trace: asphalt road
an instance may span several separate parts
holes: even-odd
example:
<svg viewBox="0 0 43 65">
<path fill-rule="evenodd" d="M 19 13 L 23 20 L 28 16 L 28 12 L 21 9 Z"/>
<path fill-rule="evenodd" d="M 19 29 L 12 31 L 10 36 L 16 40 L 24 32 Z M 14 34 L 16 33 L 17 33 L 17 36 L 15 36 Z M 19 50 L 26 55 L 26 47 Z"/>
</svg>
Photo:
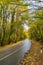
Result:
<svg viewBox="0 0 43 65">
<path fill-rule="evenodd" d="M 18 45 L 14 46 L 10 48 L 0 52 L 0 65 L 18 65 L 21 59 L 23 59 L 24 55 L 27 51 L 28 50 L 30 50 L 31 46 L 31 42 L 27 39 L 25 40 L 21 43 Z"/>
</svg>

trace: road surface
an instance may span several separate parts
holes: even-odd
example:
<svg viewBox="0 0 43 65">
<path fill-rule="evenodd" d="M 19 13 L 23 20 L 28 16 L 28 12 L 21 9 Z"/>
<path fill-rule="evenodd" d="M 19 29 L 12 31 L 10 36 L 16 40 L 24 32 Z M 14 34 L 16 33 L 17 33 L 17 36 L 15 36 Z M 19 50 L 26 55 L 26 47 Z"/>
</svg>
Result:
<svg viewBox="0 0 43 65">
<path fill-rule="evenodd" d="M 0 65 L 18 65 L 21 59 L 23 59 L 24 55 L 27 51 L 28 50 L 30 50 L 31 46 L 31 42 L 27 39 L 25 40 L 21 43 L 17 45 L 5 50 L 0 52 Z"/>
</svg>

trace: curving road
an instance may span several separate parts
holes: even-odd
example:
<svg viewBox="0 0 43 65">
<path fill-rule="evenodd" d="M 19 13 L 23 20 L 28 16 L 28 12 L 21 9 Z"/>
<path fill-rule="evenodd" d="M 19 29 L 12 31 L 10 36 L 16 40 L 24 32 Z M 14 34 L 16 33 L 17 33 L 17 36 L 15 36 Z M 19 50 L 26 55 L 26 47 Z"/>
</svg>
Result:
<svg viewBox="0 0 43 65">
<path fill-rule="evenodd" d="M 31 46 L 31 42 L 27 39 L 25 40 L 21 43 L 18 45 L 12 47 L 6 50 L 0 52 L 0 65 L 18 65 L 18 63 L 19 63 L 22 58 L 23 60 L 24 54 L 28 51 L 26 50 L 30 50 Z"/>
</svg>

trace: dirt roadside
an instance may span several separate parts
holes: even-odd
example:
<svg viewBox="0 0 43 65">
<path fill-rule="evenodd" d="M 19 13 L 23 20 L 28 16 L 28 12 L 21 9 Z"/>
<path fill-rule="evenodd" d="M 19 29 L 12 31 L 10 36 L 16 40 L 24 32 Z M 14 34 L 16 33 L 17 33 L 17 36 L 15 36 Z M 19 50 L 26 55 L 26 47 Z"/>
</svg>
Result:
<svg viewBox="0 0 43 65">
<path fill-rule="evenodd" d="M 11 45 L 6 45 L 2 47 L 0 47 L 0 51 L 2 51 L 12 47 L 22 43 L 24 41 L 20 41 L 16 43 L 11 44 L 13 43 L 9 44 Z"/>
</svg>

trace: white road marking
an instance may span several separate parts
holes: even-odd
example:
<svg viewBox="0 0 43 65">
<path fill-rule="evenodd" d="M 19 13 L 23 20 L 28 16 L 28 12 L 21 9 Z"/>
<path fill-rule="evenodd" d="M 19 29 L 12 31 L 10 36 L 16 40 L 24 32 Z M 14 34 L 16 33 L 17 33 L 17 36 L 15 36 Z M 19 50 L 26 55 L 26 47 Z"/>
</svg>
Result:
<svg viewBox="0 0 43 65">
<path fill-rule="evenodd" d="M 17 52 L 24 47 L 21 47 L 21 48 L 7 55 L 0 59 L 1 62 L 3 59 L 5 59 L 13 54 Z"/>
</svg>

